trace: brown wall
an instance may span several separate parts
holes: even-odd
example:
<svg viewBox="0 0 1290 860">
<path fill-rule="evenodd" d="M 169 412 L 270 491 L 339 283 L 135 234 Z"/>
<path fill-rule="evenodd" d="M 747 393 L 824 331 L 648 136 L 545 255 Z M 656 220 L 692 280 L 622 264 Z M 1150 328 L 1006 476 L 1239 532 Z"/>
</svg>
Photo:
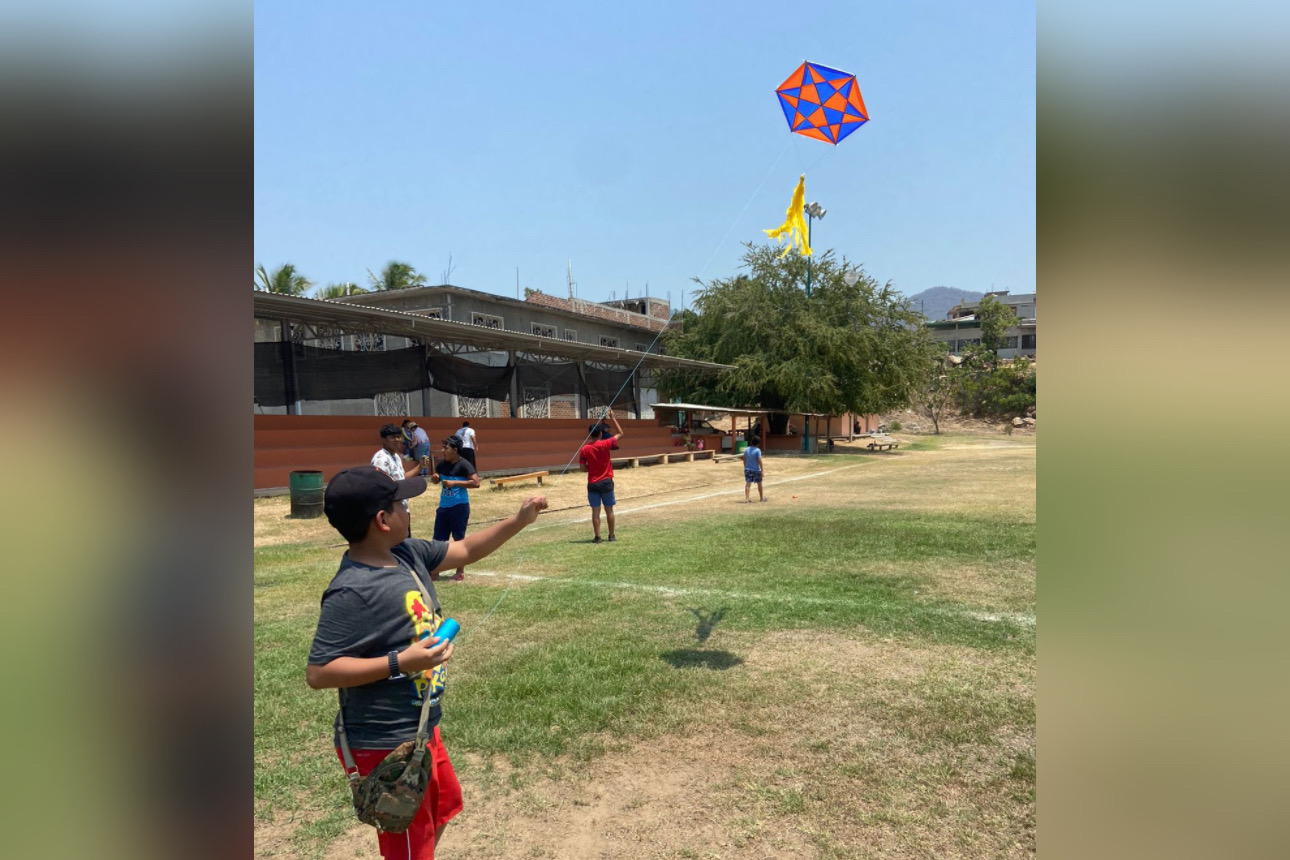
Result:
<svg viewBox="0 0 1290 860">
<path fill-rule="evenodd" d="M 344 468 L 367 464 L 380 445 L 379 430 L 383 424 L 401 422 L 374 416 L 324 416 L 254 415 L 254 489 L 287 488 L 291 470 L 322 470 L 325 480 Z M 470 419 L 478 438 L 477 467 L 481 474 L 544 469 L 577 471 L 576 450 L 584 442 L 590 419 L 522 419 Z M 620 420 L 625 433 L 615 457 L 638 456 L 675 451 L 675 443 L 668 427 L 659 427 L 654 420 Z M 438 458 L 441 440 L 461 426 L 461 419 L 412 417 L 429 434 L 434 455 Z"/>
</svg>

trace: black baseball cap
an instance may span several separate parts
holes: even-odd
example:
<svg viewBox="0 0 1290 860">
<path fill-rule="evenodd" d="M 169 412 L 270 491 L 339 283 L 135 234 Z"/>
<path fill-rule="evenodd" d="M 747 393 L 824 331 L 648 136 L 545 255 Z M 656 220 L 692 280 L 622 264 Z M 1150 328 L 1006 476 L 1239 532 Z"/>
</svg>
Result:
<svg viewBox="0 0 1290 860">
<path fill-rule="evenodd" d="M 425 492 L 427 488 L 426 478 L 418 476 L 398 481 L 371 465 L 346 469 L 336 474 L 327 484 L 324 499 L 324 511 L 330 523 L 339 530 L 345 525 L 364 525 L 380 511 L 387 509 L 392 502 L 412 498 Z"/>
</svg>

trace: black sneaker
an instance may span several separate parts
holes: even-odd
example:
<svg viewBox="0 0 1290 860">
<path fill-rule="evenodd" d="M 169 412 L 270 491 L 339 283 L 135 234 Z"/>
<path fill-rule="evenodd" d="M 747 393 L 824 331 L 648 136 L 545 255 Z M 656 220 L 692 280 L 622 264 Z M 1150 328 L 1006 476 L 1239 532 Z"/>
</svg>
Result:
<svg viewBox="0 0 1290 860">
<path fill-rule="evenodd" d="M 602 540 L 599 536 L 595 536 L 591 542 L 594 544 L 597 544 L 602 542 Z"/>
<path fill-rule="evenodd" d="M 607 540 L 610 542 L 614 542 L 616 541 L 616 537 L 612 534 L 608 536 Z"/>
</svg>

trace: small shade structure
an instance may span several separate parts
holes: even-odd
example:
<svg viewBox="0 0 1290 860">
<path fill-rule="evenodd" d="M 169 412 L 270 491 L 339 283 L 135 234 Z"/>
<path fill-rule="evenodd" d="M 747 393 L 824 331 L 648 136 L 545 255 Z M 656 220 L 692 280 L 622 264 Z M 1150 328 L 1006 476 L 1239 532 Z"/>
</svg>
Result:
<svg viewBox="0 0 1290 860">
<path fill-rule="evenodd" d="M 667 403 L 657 402 L 652 407 L 660 424 L 680 425 L 684 420 L 721 416 L 731 418 L 735 434 L 743 433 L 745 438 L 750 435 L 753 424 L 760 421 L 763 431 L 763 449 L 769 451 L 796 451 L 801 449 L 800 437 L 795 435 L 782 435 L 771 437 L 769 430 L 771 415 L 800 416 L 824 420 L 828 426 L 829 419 L 837 417 L 826 414 L 774 409 L 753 406 L 747 407 L 731 407 L 684 403 Z"/>
</svg>

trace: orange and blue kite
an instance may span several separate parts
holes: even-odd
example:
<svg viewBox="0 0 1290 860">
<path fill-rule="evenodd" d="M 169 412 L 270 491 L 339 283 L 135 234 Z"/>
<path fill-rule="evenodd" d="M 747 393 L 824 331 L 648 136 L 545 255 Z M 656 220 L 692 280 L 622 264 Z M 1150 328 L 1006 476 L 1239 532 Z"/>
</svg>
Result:
<svg viewBox="0 0 1290 860">
<path fill-rule="evenodd" d="M 805 61 L 776 91 L 791 131 L 836 145 L 869 120 L 855 75 Z"/>
</svg>

